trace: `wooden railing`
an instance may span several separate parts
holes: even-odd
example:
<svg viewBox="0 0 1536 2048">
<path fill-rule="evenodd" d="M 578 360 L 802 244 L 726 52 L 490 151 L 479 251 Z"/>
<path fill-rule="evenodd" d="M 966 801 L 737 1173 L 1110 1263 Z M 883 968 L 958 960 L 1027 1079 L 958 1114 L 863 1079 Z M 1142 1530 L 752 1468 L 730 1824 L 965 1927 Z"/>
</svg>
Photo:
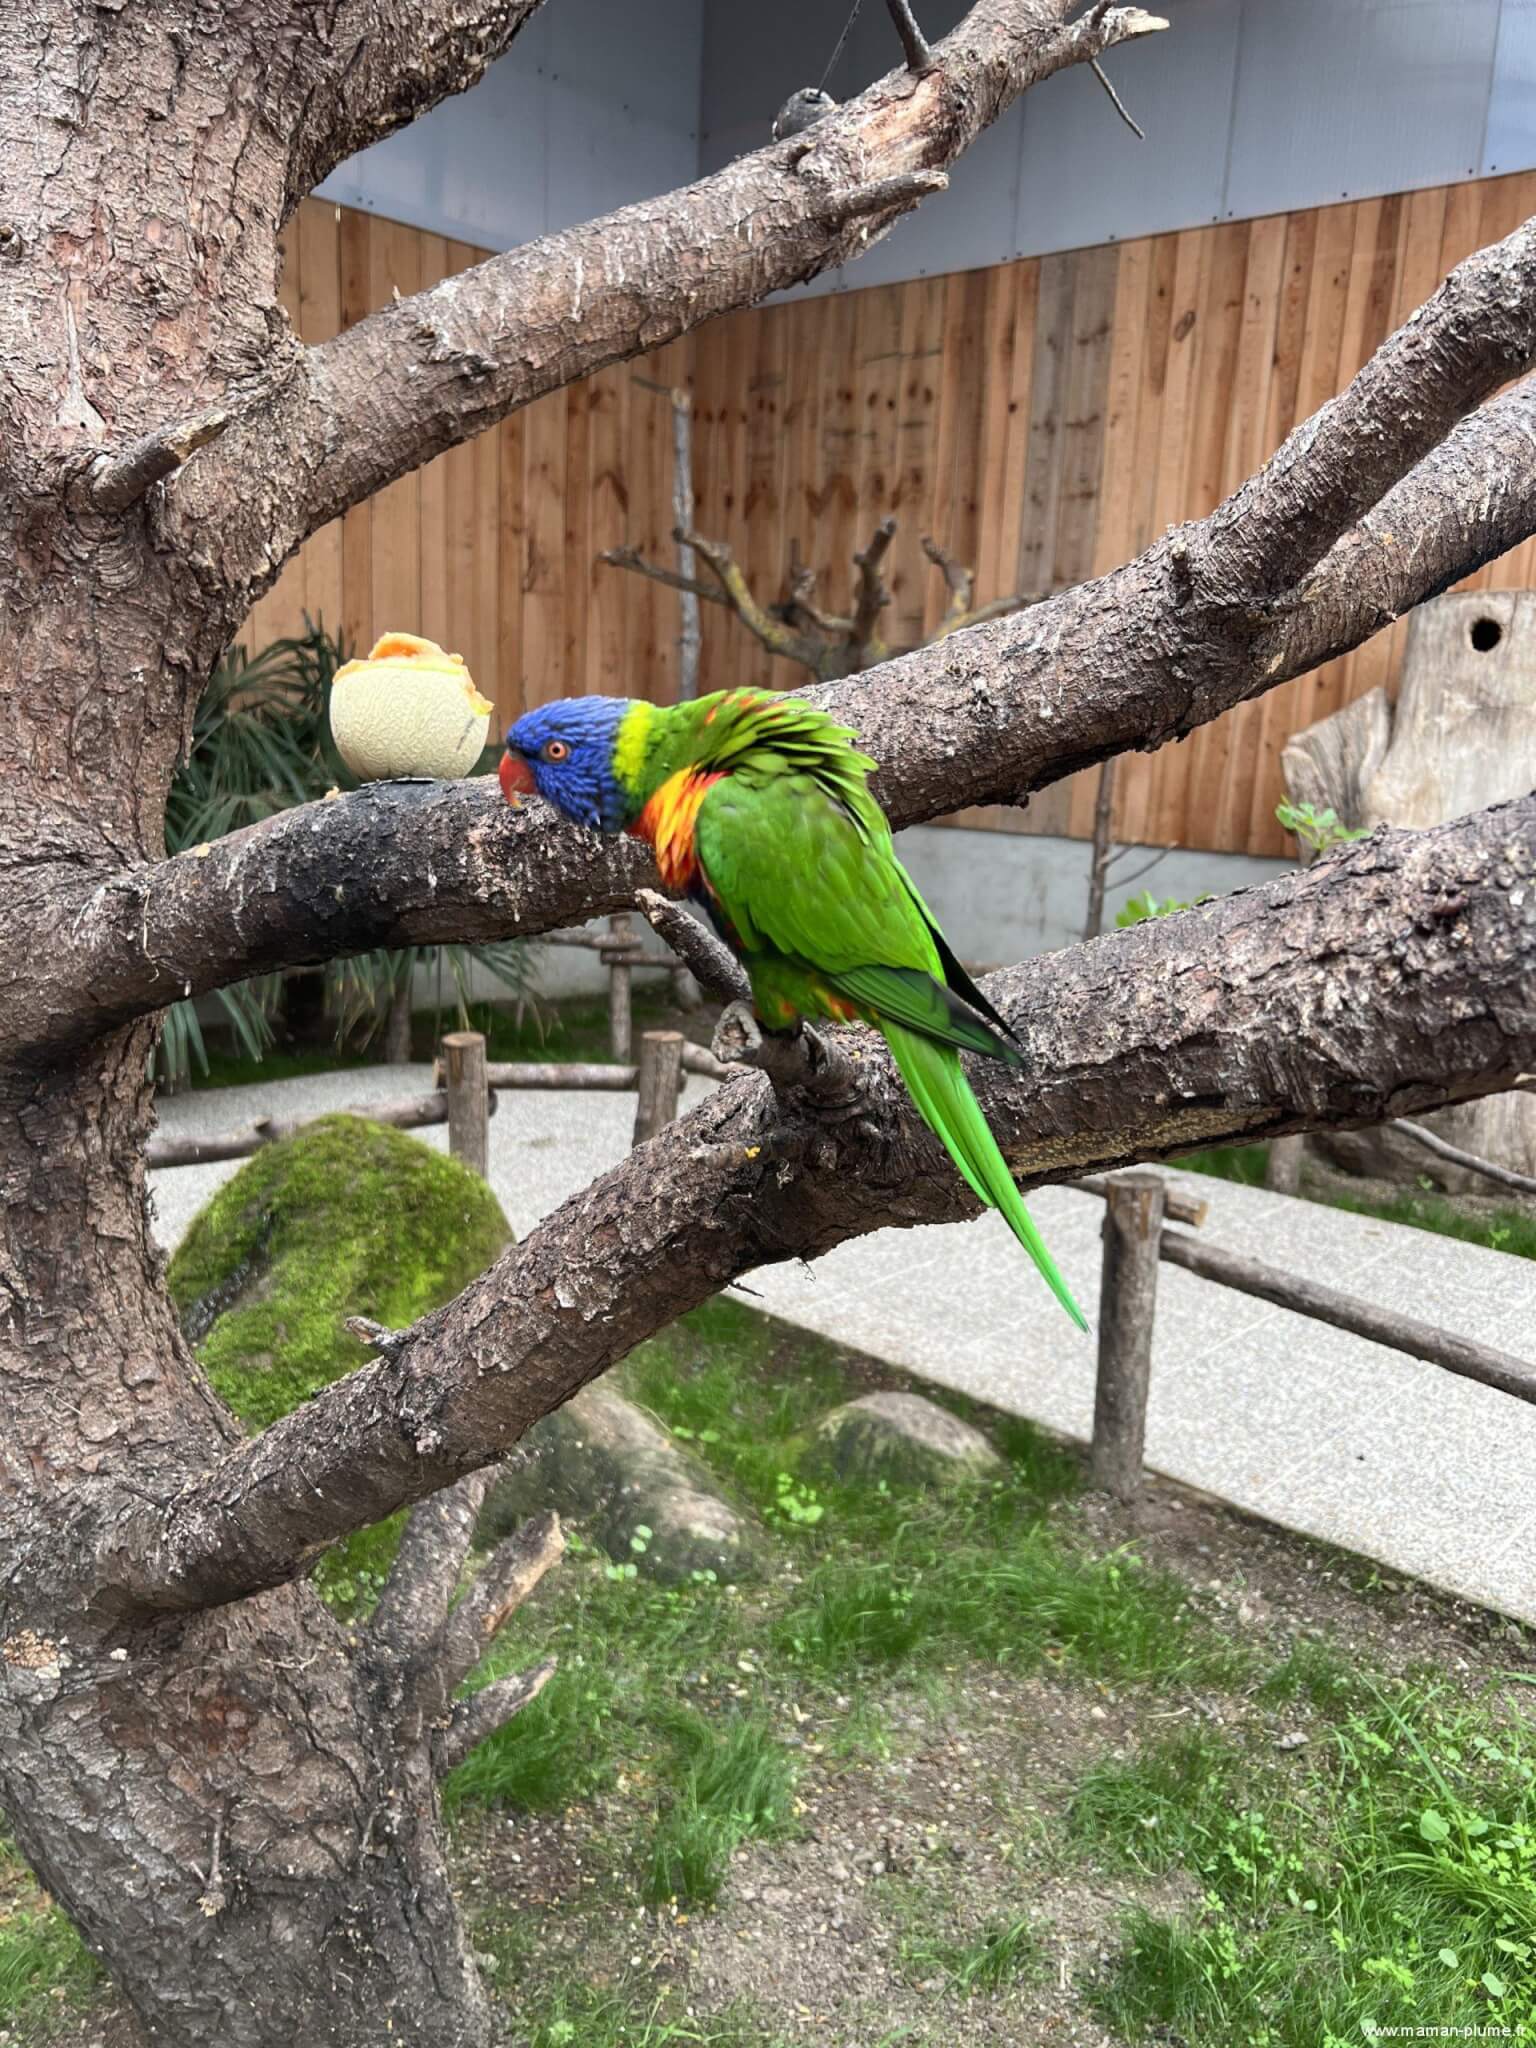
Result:
<svg viewBox="0 0 1536 2048">
<path fill-rule="evenodd" d="M 1094 1483 L 1124 1499 L 1135 1497 L 1141 1482 L 1159 1264 L 1166 1261 L 1205 1279 L 1424 1360 L 1524 1401 L 1536 1401 L 1536 1365 L 1388 1308 L 1368 1303 L 1165 1227 L 1169 1221 L 1182 1221 L 1172 1202 L 1172 1185 L 1156 1172 L 1132 1171 L 1111 1177 L 1103 1186 L 1107 1204 L 1101 1274 L 1098 1359 L 1091 1464 Z"/>
<path fill-rule="evenodd" d="M 1093 1484 L 1126 1501 L 1136 1497 L 1142 1483 L 1159 1265 L 1166 1262 L 1213 1282 L 1400 1351 L 1524 1401 L 1536 1402 L 1536 1366 L 1505 1352 L 1201 1241 L 1189 1233 L 1204 1224 L 1210 1204 L 1185 1185 L 1145 1169 L 1069 1182 L 1106 1203 L 1100 1287 L 1098 1353 L 1090 1463 Z M 488 1170 L 489 1120 L 502 1090 L 563 1089 L 635 1092 L 637 1102 L 631 1144 L 643 1143 L 677 1117 L 686 1072 L 722 1081 L 737 1072 L 671 1029 L 642 1033 L 635 1063 L 488 1063 L 483 1034 L 459 1031 L 443 1037 L 434 1090 L 414 1096 L 349 1106 L 340 1112 L 407 1129 L 447 1123 L 450 1152 L 484 1177 Z M 243 1158 L 302 1129 L 308 1121 L 264 1117 L 212 1137 L 156 1137 L 150 1143 L 148 1164 L 156 1169 Z"/>
</svg>

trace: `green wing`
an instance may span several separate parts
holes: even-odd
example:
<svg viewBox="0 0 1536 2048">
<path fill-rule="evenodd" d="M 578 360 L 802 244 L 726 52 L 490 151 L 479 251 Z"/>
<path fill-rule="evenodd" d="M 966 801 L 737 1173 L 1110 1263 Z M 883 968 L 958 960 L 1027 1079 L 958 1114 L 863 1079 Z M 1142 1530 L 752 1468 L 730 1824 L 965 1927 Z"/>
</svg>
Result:
<svg viewBox="0 0 1536 2048">
<path fill-rule="evenodd" d="M 768 954 L 803 965 L 859 1010 L 945 1044 L 1010 1058 L 992 1026 L 1007 1029 L 959 968 L 896 856 L 886 819 L 862 787 L 849 797 L 832 795 L 814 773 L 798 770 L 760 745 L 750 764 L 715 785 L 700 808 L 696 843 L 701 867 L 748 956 Z"/>
</svg>

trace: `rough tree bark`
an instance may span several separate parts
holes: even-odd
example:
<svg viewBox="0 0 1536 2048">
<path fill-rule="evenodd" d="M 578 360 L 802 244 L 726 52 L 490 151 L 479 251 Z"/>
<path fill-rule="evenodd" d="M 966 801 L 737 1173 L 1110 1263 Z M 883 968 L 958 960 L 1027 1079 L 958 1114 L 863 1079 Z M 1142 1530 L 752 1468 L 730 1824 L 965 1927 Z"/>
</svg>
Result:
<svg viewBox="0 0 1536 2048">
<path fill-rule="evenodd" d="M 151 2037 L 168 2048 L 315 2043 L 480 2048 L 493 2030 L 444 1873 L 435 1799 L 440 1771 L 537 1687 L 537 1672 L 460 1713 L 452 1689 L 559 1541 L 546 1526 L 491 1563 L 450 1618 L 468 1517 L 436 1506 L 437 1536 L 406 1545 L 392 1599 L 359 1649 L 302 1583 L 202 1612 L 156 1613 L 100 1598 L 69 1538 L 45 1586 L 35 1539 L 127 1486 L 141 1505 L 166 1501 L 233 1452 L 240 1436 L 181 1341 L 147 1225 L 144 1176 L 155 1008 L 130 1000 L 118 1019 L 66 994 L 77 945 L 129 875 L 157 871 L 167 790 L 204 683 L 249 605 L 313 526 L 536 394 L 851 255 L 944 180 L 944 168 L 1029 83 L 1158 25 L 1131 7 L 1069 25 L 1065 0 L 980 0 L 921 77 L 895 71 L 808 138 L 758 153 L 694 189 L 524 249 L 377 315 L 322 349 L 301 349 L 276 302 L 277 233 L 297 202 L 334 163 L 476 78 L 534 10 L 533 0 L 161 0 L 153 7 L 14 0 L 0 44 L 0 153 L 8 171 L 0 244 L 0 688 L 0 1012 L 28 1019 L 0 1048 L 0 1792 L 8 1826 L 109 1967 Z"/>
</svg>

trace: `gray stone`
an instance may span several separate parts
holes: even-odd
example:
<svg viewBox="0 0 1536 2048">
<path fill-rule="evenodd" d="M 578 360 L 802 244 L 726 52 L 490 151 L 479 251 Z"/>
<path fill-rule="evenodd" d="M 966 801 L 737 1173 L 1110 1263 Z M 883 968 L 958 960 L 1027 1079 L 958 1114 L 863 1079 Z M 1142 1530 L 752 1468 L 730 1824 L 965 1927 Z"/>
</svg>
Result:
<svg viewBox="0 0 1536 2048">
<path fill-rule="evenodd" d="M 1004 1462 L 981 1432 L 920 1395 L 897 1392 L 882 1392 L 861 1397 L 831 1412 L 820 1423 L 809 1461 L 845 1480 L 885 1480 L 908 1485 L 951 1485 L 988 1477 L 1002 1469 Z"/>
<path fill-rule="evenodd" d="M 641 1410 L 603 1382 L 590 1385 L 536 1427 L 492 1487 L 477 1531 L 481 1541 L 494 1541 L 531 1513 L 551 1507 L 589 1534 L 613 1558 L 665 1583 L 687 1580 L 693 1572 L 711 1571 L 724 1583 L 752 1575 L 758 1566 L 742 1516 L 712 1489 L 709 1472 Z"/>
</svg>

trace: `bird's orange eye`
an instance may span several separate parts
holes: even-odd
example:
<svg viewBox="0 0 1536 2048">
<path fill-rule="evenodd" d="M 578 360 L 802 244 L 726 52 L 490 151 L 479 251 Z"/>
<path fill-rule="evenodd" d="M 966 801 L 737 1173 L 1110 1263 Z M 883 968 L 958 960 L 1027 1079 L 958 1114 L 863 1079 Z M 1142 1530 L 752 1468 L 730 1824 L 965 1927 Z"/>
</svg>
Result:
<svg viewBox="0 0 1536 2048">
<path fill-rule="evenodd" d="M 565 761 L 569 757 L 570 747 L 561 740 L 555 739 L 546 743 L 541 752 L 542 758 L 548 762 L 557 763 Z"/>
</svg>

